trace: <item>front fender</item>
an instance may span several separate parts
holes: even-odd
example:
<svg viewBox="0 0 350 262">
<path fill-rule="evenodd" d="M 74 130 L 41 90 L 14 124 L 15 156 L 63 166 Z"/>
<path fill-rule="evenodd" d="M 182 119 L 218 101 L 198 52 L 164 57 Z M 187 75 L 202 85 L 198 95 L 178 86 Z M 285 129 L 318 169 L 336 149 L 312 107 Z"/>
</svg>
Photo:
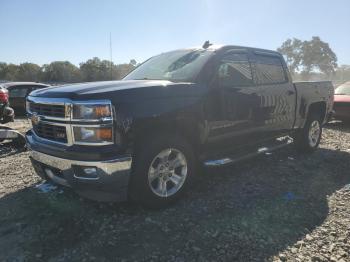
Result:
<svg viewBox="0 0 350 262">
<path fill-rule="evenodd" d="M 129 148 L 134 148 L 140 144 L 147 137 L 153 136 L 157 134 L 168 133 L 174 133 L 185 137 L 196 147 L 205 142 L 208 128 L 203 113 L 203 97 L 180 97 L 176 98 L 158 99 L 145 101 L 138 103 L 133 103 L 121 105 L 116 108 L 117 122 L 117 127 L 123 136 L 124 145 Z"/>
</svg>

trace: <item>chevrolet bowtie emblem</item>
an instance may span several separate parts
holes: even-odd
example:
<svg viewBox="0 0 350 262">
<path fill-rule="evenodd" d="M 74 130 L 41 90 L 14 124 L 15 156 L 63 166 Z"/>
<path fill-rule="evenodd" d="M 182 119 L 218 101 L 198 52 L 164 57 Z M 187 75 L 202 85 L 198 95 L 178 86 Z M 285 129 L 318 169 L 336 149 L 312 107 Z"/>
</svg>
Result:
<svg viewBox="0 0 350 262">
<path fill-rule="evenodd" d="M 41 120 L 40 117 L 41 116 L 39 116 L 35 113 L 33 113 L 31 117 L 31 120 L 33 125 L 37 125 L 40 121 Z"/>
</svg>

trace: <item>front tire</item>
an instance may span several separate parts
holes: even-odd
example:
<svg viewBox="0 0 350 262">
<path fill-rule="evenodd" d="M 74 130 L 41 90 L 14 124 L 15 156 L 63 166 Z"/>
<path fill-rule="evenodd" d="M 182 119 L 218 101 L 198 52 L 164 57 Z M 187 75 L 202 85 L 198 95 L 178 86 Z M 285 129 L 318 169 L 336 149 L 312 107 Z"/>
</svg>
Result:
<svg viewBox="0 0 350 262">
<path fill-rule="evenodd" d="M 309 153 L 315 151 L 319 145 L 321 139 L 322 133 L 322 123 L 321 118 L 318 114 L 313 114 L 308 117 L 308 118 L 305 124 L 304 128 L 297 132 L 295 136 L 294 137 L 294 142 L 298 151 L 304 153 Z"/>
<path fill-rule="evenodd" d="M 179 199 L 184 193 L 188 187 L 194 176 L 195 170 L 195 159 L 192 148 L 186 140 L 177 136 L 163 136 L 161 137 L 154 137 L 143 144 L 141 149 L 135 154 L 135 158 L 129 190 L 131 199 L 145 206 L 153 208 L 159 208 L 167 206 Z"/>
</svg>

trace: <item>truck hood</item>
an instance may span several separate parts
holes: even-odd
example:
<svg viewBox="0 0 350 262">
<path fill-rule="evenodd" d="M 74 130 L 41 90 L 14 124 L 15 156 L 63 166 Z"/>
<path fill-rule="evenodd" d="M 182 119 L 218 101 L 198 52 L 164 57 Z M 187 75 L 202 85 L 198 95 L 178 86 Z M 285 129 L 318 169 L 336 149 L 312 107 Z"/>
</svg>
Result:
<svg viewBox="0 0 350 262">
<path fill-rule="evenodd" d="M 152 99 L 168 97 L 183 96 L 196 96 L 200 95 L 204 92 L 204 88 L 199 88 L 198 84 L 190 83 L 182 83 L 160 80 L 122 80 L 120 81 L 112 81 L 94 82 L 74 84 L 52 87 L 37 90 L 31 93 L 29 96 L 51 98 L 68 98 L 73 100 L 90 99 L 106 99 L 126 101 L 127 100 L 142 100 L 152 98 Z"/>
</svg>

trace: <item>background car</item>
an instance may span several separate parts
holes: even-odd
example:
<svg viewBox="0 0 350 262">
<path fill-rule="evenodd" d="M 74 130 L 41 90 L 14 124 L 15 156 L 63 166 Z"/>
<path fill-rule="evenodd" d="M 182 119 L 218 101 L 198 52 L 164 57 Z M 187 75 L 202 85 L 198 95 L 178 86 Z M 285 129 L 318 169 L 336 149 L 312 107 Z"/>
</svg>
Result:
<svg viewBox="0 0 350 262">
<path fill-rule="evenodd" d="M 10 105 L 14 110 L 16 115 L 24 115 L 26 111 L 26 98 L 29 94 L 31 92 L 38 89 L 44 88 L 49 86 L 50 85 L 40 83 L 32 82 L 11 82 L 3 84 L 1 86 L 7 89 L 9 94 L 9 101 Z"/>
<path fill-rule="evenodd" d="M 8 98 L 8 90 L 0 86 L 0 124 L 2 124 L 13 121 L 14 117 L 14 113 L 12 109 L 9 107 Z"/>
<path fill-rule="evenodd" d="M 334 104 L 333 108 L 334 112 L 334 118 L 338 120 L 341 120 L 345 122 L 350 122 L 350 82 L 346 82 L 335 89 L 334 100 Z"/>
</svg>

